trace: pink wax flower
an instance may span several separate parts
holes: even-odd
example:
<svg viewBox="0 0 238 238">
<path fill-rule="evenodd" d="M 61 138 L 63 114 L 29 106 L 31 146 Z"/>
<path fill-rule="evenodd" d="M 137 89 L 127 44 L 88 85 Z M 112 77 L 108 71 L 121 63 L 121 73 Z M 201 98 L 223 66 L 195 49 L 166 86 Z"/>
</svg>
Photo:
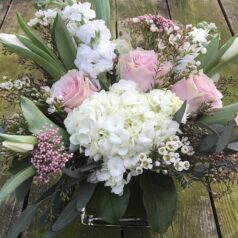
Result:
<svg viewBox="0 0 238 238">
<path fill-rule="evenodd" d="M 44 131 L 40 132 L 37 136 L 37 145 L 35 149 L 32 154 L 32 158 L 31 161 L 36 170 L 37 179 L 42 182 L 48 182 L 49 178 L 48 175 L 53 172 L 57 172 L 62 170 L 65 166 L 65 165 L 73 156 L 73 154 L 69 153 L 66 151 L 62 141 L 62 137 L 58 135 L 58 129 L 52 129 L 54 128 Z"/>
<path fill-rule="evenodd" d="M 217 108 L 221 108 L 222 106 L 222 102 L 221 100 L 223 96 L 222 95 L 218 90 L 215 85 L 213 81 L 204 74 L 199 74 L 201 75 L 194 75 L 190 76 L 187 80 L 183 80 L 179 81 L 173 85 L 171 89 L 180 99 L 184 101 L 187 100 L 189 106 L 188 111 L 191 112 L 196 112 L 200 107 L 203 103 L 209 103 L 212 109 Z"/>
<path fill-rule="evenodd" d="M 99 90 L 93 85 L 89 78 L 85 77 L 83 73 L 79 71 L 76 71 L 72 70 L 62 77 L 52 85 L 51 92 L 51 97 L 54 98 L 61 98 L 62 100 L 62 105 L 66 111 L 69 111 L 76 107 L 78 107 L 84 100 L 92 95 Z"/>
<path fill-rule="evenodd" d="M 127 80 L 131 80 L 136 82 L 141 90 L 145 92 L 149 90 L 154 86 L 157 66 L 157 54 L 153 51 L 149 51 L 137 49 L 126 54 L 121 55 L 119 59 L 119 67 L 121 79 Z"/>
</svg>

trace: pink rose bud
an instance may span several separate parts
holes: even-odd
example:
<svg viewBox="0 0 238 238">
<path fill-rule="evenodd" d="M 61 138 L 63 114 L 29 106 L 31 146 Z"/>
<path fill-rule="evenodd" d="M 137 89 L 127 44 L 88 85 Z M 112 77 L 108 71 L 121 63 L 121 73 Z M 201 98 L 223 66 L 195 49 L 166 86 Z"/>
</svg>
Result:
<svg viewBox="0 0 238 238">
<path fill-rule="evenodd" d="M 77 107 L 87 98 L 88 98 L 96 92 L 99 90 L 93 85 L 89 78 L 85 77 L 83 73 L 79 71 L 70 71 L 65 75 L 63 76 L 57 81 L 52 85 L 51 92 L 51 97 L 56 98 L 62 98 L 62 105 L 66 111 L 69 111 L 76 107 Z"/>
<path fill-rule="evenodd" d="M 141 90 L 144 92 L 148 91 L 148 90 L 152 89 L 155 83 L 155 79 L 157 66 L 157 54 L 153 51 L 138 50 L 134 50 L 126 54 L 121 55 L 119 59 L 119 67 L 121 79 L 127 80 L 131 80 L 136 82 Z"/>
<path fill-rule="evenodd" d="M 187 100 L 189 106 L 188 111 L 189 112 L 196 112 L 200 108 L 203 103 L 209 103 L 212 109 L 217 108 L 221 108 L 222 106 L 222 102 L 221 100 L 223 96 L 222 95 L 218 90 L 215 85 L 212 79 L 208 78 L 205 74 L 201 74 L 199 75 L 193 75 L 189 78 L 187 80 L 183 80 L 179 81 L 173 85 L 171 89 L 180 99 L 184 101 Z"/>
</svg>

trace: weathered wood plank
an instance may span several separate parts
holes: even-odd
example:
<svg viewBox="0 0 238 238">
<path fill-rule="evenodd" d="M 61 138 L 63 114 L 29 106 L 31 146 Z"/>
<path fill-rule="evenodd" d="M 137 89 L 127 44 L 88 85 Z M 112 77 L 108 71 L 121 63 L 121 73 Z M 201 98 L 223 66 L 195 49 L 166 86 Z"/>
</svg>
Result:
<svg viewBox="0 0 238 238">
<path fill-rule="evenodd" d="M 32 3 L 32 1 L 27 1 L 27 0 L 23 2 L 19 0 L 12 1 L 7 1 L 3 0 L 0 4 L 0 22 L 1 24 L 1 19 L 5 19 L 2 25 L 1 32 L 8 32 L 15 33 L 19 32 L 19 28 L 15 17 L 16 11 L 20 11 L 23 9 L 27 9 L 24 14 L 29 20 L 30 15 L 30 11 Z M 0 237 L 5 237 L 6 233 L 11 225 L 14 223 L 17 217 L 21 212 L 22 208 L 22 204 L 17 201 L 14 195 L 11 195 L 0 207 Z M 0 80 L 2 75 L 6 75 L 10 78 L 11 77 L 15 77 L 21 72 L 23 72 L 23 68 L 18 67 L 17 57 L 13 55 L 9 56 L 4 56 L 2 50 L 1 45 L 0 48 Z M 8 177 L 0 174 L 0 185 L 2 186 Z M 13 110 L 5 110 L 4 113 L 5 115 L 11 113 Z M 3 108 L 0 104 L 0 114 L 3 113 Z M 12 2 L 11 6 L 8 8 L 8 3 Z M 7 15 L 5 16 L 7 9 Z"/>
<path fill-rule="evenodd" d="M 135 237 L 138 238 L 148 238 L 146 237 L 154 238 L 177 237 L 189 238 L 192 237 L 198 238 L 203 237 L 217 237 L 217 233 L 212 211 L 209 196 L 205 188 L 200 184 L 194 184 L 191 188 L 183 192 L 179 187 L 178 190 L 179 190 L 178 197 L 178 208 L 172 225 L 169 229 L 164 235 L 160 235 L 152 232 L 148 229 L 128 229 L 130 228 L 124 230 L 124 237 L 127 238 Z M 131 17 L 149 13 L 153 14 L 160 13 L 165 16 L 169 18 L 169 13 L 166 5 L 166 1 L 159 1 L 159 9 L 158 6 L 158 1 L 149 1 L 123 0 L 117 0 L 118 10 L 118 20 L 119 32 L 124 32 L 125 29 L 121 21 L 127 17 Z M 128 10 L 128 6 L 130 6 L 130 10 Z"/>
<path fill-rule="evenodd" d="M 129 229 L 125 231 L 125 238 L 129 238 L 133 237 L 140 238 L 170 238 L 174 237 L 189 238 L 202 238 L 200 237 L 213 238 L 218 237 L 214 220 L 213 214 L 211 210 L 211 206 L 209 197 L 205 187 L 201 184 L 196 183 L 190 188 L 183 191 L 178 186 L 178 198 L 177 209 L 172 225 L 166 233 L 162 235 L 157 234 L 152 232 L 147 229 Z M 135 234 L 135 236 L 132 235 Z"/>
<path fill-rule="evenodd" d="M 220 3 L 226 15 L 230 25 L 234 33 L 237 33 L 238 31 L 238 1 L 234 0 L 219 0 Z"/>
<path fill-rule="evenodd" d="M 222 33 L 222 37 L 226 40 L 231 37 L 231 33 L 229 28 L 222 13 L 222 11 L 217 1 L 213 0 L 208 1 L 204 0 L 198 1 L 194 0 L 184 1 L 169 0 L 170 7 L 171 11 L 171 15 L 176 19 L 184 23 L 193 21 L 191 22 L 195 23 L 202 20 L 215 22 L 219 29 Z M 238 186 L 236 186 L 231 194 L 225 195 L 219 199 L 214 198 L 214 199 L 219 226 L 221 233 L 222 237 L 230 237 L 234 238 L 238 236 L 238 208 L 236 203 L 238 199 Z M 237 31 L 238 28 L 234 27 L 235 18 L 232 14 L 232 10 L 238 5 L 237 1 L 231 0 L 232 1 L 222 0 L 223 5 L 232 24 L 234 31 Z M 233 75 L 236 80 L 238 74 L 237 63 L 222 71 L 223 77 L 227 78 Z M 223 185 L 217 185 L 213 187 L 213 191 L 218 193 L 225 189 Z M 226 102 L 237 101 L 237 98 L 225 98 Z M 230 91 L 237 92 L 237 88 L 233 86 L 233 90 L 229 89 Z M 229 11 L 227 10 L 229 5 Z"/>
<path fill-rule="evenodd" d="M 11 0 L 2 0 L 0 3 L 0 26 L 1 26 L 4 20 L 5 16 L 6 15 L 8 10 L 11 3 Z"/>
<path fill-rule="evenodd" d="M 168 0 L 170 10 L 172 18 L 178 21 L 183 24 L 188 24 L 190 23 L 195 25 L 199 22 L 203 21 L 214 22 L 217 26 L 219 30 L 220 32 L 221 30 L 221 38 L 226 39 L 230 37 L 230 33 L 228 27 L 217 0 L 198 0 L 200 1 L 194 0 Z"/>
<path fill-rule="evenodd" d="M 221 184 L 217 184 L 212 186 L 213 193 L 218 194 L 222 194 L 222 196 L 220 197 L 214 198 L 217 215 L 220 228 L 222 236 L 225 238 L 237 238 L 238 236 L 238 184 L 234 187 L 232 192 L 231 193 L 227 193 L 227 191 L 224 195 L 225 187 L 225 186 Z"/>
</svg>

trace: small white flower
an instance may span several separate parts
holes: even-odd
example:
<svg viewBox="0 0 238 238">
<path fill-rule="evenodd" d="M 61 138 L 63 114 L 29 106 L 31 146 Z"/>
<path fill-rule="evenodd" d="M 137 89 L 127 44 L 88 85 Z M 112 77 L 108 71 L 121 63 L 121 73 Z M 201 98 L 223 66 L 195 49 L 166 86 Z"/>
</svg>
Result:
<svg viewBox="0 0 238 238">
<path fill-rule="evenodd" d="M 184 170 L 188 170 L 190 168 L 190 164 L 189 161 L 184 161 L 183 164 Z"/>
<path fill-rule="evenodd" d="M 180 172 L 184 170 L 184 162 L 179 159 L 177 159 L 174 164 L 174 168 L 178 171 Z"/>
<path fill-rule="evenodd" d="M 22 81 L 18 79 L 19 80 L 15 80 L 14 83 L 14 87 L 19 90 L 20 89 L 21 89 L 23 85 Z"/>
</svg>

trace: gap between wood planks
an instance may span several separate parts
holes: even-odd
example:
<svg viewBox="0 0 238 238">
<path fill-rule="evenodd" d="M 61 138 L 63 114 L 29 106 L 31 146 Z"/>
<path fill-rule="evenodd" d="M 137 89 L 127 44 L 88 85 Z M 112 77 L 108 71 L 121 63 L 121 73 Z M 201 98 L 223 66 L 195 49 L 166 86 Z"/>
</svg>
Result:
<svg viewBox="0 0 238 238">
<path fill-rule="evenodd" d="M 7 6 L 7 8 L 3 16 L 2 21 L 0 24 L 0 29 L 1 31 L 4 22 L 6 18 L 12 3 L 14 0 L 10 0 L 10 1 Z"/>
</svg>

